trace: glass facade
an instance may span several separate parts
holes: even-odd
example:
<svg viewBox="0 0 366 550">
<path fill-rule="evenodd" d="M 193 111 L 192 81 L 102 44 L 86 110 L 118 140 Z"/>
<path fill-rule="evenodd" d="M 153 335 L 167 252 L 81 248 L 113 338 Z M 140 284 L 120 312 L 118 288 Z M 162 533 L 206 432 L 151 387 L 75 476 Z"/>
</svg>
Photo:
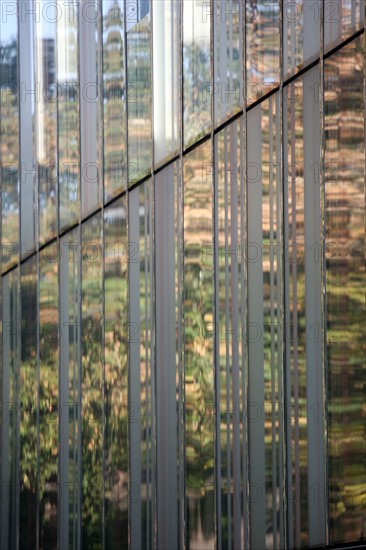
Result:
<svg viewBox="0 0 366 550">
<path fill-rule="evenodd" d="M 69 0 L 3 0 L 0 4 L 0 176 L 1 180 L 0 389 L 0 550 L 18 549 L 245 550 L 314 548 L 366 544 L 366 307 L 365 0 Z"/>
</svg>

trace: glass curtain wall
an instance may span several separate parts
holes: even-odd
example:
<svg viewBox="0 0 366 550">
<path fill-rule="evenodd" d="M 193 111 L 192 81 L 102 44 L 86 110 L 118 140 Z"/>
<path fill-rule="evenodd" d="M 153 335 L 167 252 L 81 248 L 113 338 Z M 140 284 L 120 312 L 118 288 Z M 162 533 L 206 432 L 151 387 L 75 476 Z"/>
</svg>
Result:
<svg viewBox="0 0 366 550">
<path fill-rule="evenodd" d="M 251 0 L 218 2 L 162 0 L 3 0 L 0 4 L 1 349 L 0 354 L 0 549 L 92 548 L 169 549 L 298 549 L 336 544 L 365 545 L 366 452 L 365 287 L 365 71 L 364 0 Z"/>
</svg>

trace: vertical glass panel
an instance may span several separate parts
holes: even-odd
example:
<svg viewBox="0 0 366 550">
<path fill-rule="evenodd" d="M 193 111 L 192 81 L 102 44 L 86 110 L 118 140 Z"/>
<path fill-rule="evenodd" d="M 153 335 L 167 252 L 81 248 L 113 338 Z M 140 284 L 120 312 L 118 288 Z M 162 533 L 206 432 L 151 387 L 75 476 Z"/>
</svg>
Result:
<svg viewBox="0 0 366 550">
<path fill-rule="evenodd" d="M 33 256 L 21 265 L 21 355 L 20 378 L 20 487 L 19 514 L 19 549 L 26 550 L 36 548 L 37 534 L 37 487 L 38 455 L 37 451 L 38 429 L 38 382 L 39 378 L 38 371 L 38 350 L 37 311 L 38 306 L 37 293 L 37 257 Z"/>
<path fill-rule="evenodd" d="M 21 227 L 20 236 L 21 258 L 25 257 L 35 250 L 36 244 L 37 203 L 36 182 L 34 175 L 33 138 L 34 140 L 33 125 L 35 108 L 34 79 L 34 46 L 33 25 L 34 15 L 32 11 L 32 0 L 20 0 L 17 5 L 21 15 L 19 19 L 19 46 L 21 54 L 19 58 L 20 88 L 20 126 L 21 130 L 20 137 L 20 158 L 21 162 L 20 179 L 21 205 Z"/>
<path fill-rule="evenodd" d="M 19 123 L 18 97 L 19 93 L 18 70 L 18 31 L 17 2 L 7 2 L 7 11 L 3 10 L 0 22 L 0 107 L 1 111 L 0 128 L 0 148 L 2 208 L 2 267 L 3 271 L 7 269 L 17 261 L 19 250 Z"/>
<path fill-rule="evenodd" d="M 39 366 L 40 370 L 39 385 L 39 531 L 39 547 L 45 549 L 57 549 L 58 539 L 58 434 L 59 403 L 58 392 L 59 379 L 58 326 L 58 244 L 54 243 L 41 251 L 39 257 Z"/>
<path fill-rule="evenodd" d="M 325 544 L 325 503 L 324 442 L 324 429 L 322 323 L 321 223 L 320 218 L 320 109 L 318 93 L 319 87 L 319 67 L 317 66 L 284 90 L 284 97 L 285 157 L 288 163 L 284 165 L 285 243 L 285 307 L 286 407 L 288 476 L 287 480 L 289 541 L 290 546 L 313 546 Z"/>
<path fill-rule="evenodd" d="M 126 169 L 126 154 L 127 150 L 126 137 L 126 96 L 125 75 L 124 4 L 123 0 L 104 0 L 102 4 L 103 16 L 103 100 L 104 122 L 104 197 L 105 201 L 126 187 L 127 176 Z"/>
<path fill-rule="evenodd" d="M 184 162 L 184 307 L 185 327 L 184 331 L 185 377 L 185 408 L 186 430 L 185 437 L 187 546 L 192 549 L 203 547 L 207 549 L 215 547 L 214 463 L 214 395 L 213 330 L 214 325 L 213 308 L 213 265 L 213 168 L 211 158 L 211 142 L 207 141 L 185 157 Z"/>
<path fill-rule="evenodd" d="M 151 49 L 150 10 L 150 0 L 133 0 L 126 3 L 127 57 L 128 123 L 128 176 L 130 184 L 140 179 L 151 170 L 152 149 L 151 122 L 152 103 L 151 98 Z"/>
<path fill-rule="evenodd" d="M 19 397 L 19 364 L 20 357 L 19 348 L 19 273 L 16 268 L 2 279 L 2 367 L 1 422 L 1 507 L 1 524 L 0 547 L 3 550 L 16 547 L 17 533 L 16 515 L 17 511 L 17 490 L 19 482 L 18 463 L 18 451 L 19 430 L 18 425 Z"/>
<path fill-rule="evenodd" d="M 154 109 L 154 164 L 157 164 L 173 154 L 180 148 L 180 128 L 179 124 L 181 108 L 180 79 L 180 25 L 179 27 L 181 4 L 175 0 L 154 0 L 152 4 L 153 8 L 153 87 Z"/>
<path fill-rule="evenodd" d="M 60 204 L 59 208 L 60 230 L 78 221 L 80 210 L 80 139 L 79 116 L 79 94 L 80 90 L 79 81 L 78 58 L 79 51 L 78 46 L 78 15 L 79 5 L 78 0 L 72 0 L 68 2 L 58 0 L 58 4 L 60 17 L 57 23 L 57 41 L 58 45 L 57 52 L 58 108 L 58 130 L 59 198 Z"/>
<path fill-rule="evenodd" d="M 284 0 L 283 5 L 283 74 L 285 78 L 295 73 L 319 56 L 320 46 L 320 13 L 322 0 Z"/>
<path fill-rule="evenodd" d="M 156 288 L 156 340 L 157 444 L 157 489 L 158 548 L 176 548 L 181 547 L 182 540 L 181 536 L 182 526 L 179 519 L 183 511 L 181 507 L 182 497 L 182 457 L 181 453 L 182 437 L 182 375 L 181 320 L 181 216 L 179 162 L 170 165 L 156 175 L 155 180 L 155 244 Z"/>
<path fill-rule="evenodd" d="M 127 229 L 127 196 L 125 196 L 113 203 L 104 211 L 105 243 L 104 261 L 105 269 L 105 339 L 104 343 L 105 361 L 105 383 L 104 387 L 105 405 L 105 439 L 104 443 L 105 465 L 104 495 L 105 515 L 105 548 L 128 548 L 128 459 L 129 455 L 128 434 L 128 342 L 127 334 L 128 324 L 128 294 Z"/>
<path fill-rule="evenodd" d="M 214 85 L 213 89 L 214 97 L 214 117 L 216 125 L 226 120 L 243 106 L 243 100 L 244 96 L 243 91 L 242 73 L 243 47 L 243 3 L 235 0 L 230 0 L 227 2 L 221 2 L 214 5 Z"/>
<path fill-rule="evenodd" d="M 78 549 L 80 541 L 80 468 L 81 464 L 80 441 L 80 425 L 81 413 L 80 390 L 80 269 L 80 230 L 78 228 L 63 237 L 60 242 L 60 404 L 60 498 L 59 502 L 60 512 L 60 548 Z"/>
<path fill-rule="evenodd" d="M 280 45 L 279 0 L 251 0 L 246 2 L 246 47 L 247 103 L 249 104 L 255 101 L 279 84 L 280 74 Z"/>
<path fill-rule="evenodd" d="M 183 109 L 184 143 L 185 148 L 210 131 L 211 125 L 211 107 L 212 87 L 210 51 L 212 9 L 211 4 L 202 0 L 184 0 L 183 5 Z"/>
<path fill-rule="evenodd" d="M 359 30 L 364 27 L 365 7 L 364 0 L 324 0 L 324 47 L 325 53 Z"/>
<path fill-rule="evenodd" d="M 82 349 L 81 353 L 82 361 L 81 387 L 82 395 L 81 471 L 82 499 L 82 545 L 86 548 L 100 548 L 102 544 L 103 468 L 103 353 L 102 345 L 103 267 L 102 230 L 102 215 L 98 213 L 82 225 L 82 332 L 81 341 Z"/>
<path fill-rule="evenodd" d="M 99 0 L 82 0 L 79 4 L 80 13 L 79 22 L 80 68 L 80 94 L 81 154 L 81 195 L 82 217 L 87 216 L 101 204 L 103 193 L 103 174 L 102 170 L 103 154 L 102 146 L 103 138 L 102 133 L 103 129 L 102 120 L 102 94 L 103 88 L 102 83 L 101 30 L 102 26 L 101 7 Z"/>
<path fill-rule="evenodd" d="M 328 426 L 330 539 L 332 543 L 343 541 L 359 541 L 365 539 L 366 458 L 366 422 L 365 399 L 366 378 L 365 271 L 365 188 L 364 71 L 364 37 L 352 42 L 325 62 L 325 115 L 326 207 L 326 250 L 327 266 L 326 289 L 328 381 Z"/>
<path fill-rule="evenodd" d="M 242 119 L 233 123 L 218 134 L 215 143 L 217 162 L 215 176 L 216 199 L 215 214 L 217 226 L 216 283 L 216 344 L 215 349 L 218 372 L 216 376 L 217 408 L 217 453 L 219 485 L 217 489 L 219 493 L 217 501 L 220 508 L 216 513 L 220 523 L 218 535 L 222 548 L 248 548 L 247 540 L 248 526 L 244 524 L 244 517 L 247 517 L 247 507 L 244 472 L 246 460 L 245 437 L 243 420 L 245 413 L 243 406 L 245 402 L 243 391 L 244 385 L 244 324 L 245 316 L 244 293 L 244 230 L 244 188 L 242 138 L 243 133 Z"/>
<path fill-rule="evenodd" d="M 248 113 L 248 127 L 250 131 L 248 143 L 247 183 L 248 217 L 248 367 L 249 373 L 248 396 L 250 403 L 256 404 L 257 410 L 250 410 L 249 437 L 249 461 L 250 481 L 253 493 L 250 506 L 251 512 L 251 543 L 254 548 L 284 548 L 283 503 L 282 497 L 283 477 L 283 432 L 281 419 L 283 412 L 282 362 L 281 243 L 280 239 L 281 219 L 281 173 L 280 169 L 281 155 L 281 127 L 279 115 L 280 95 L 274 95 Z M 260 488 L 262 499 L 254 498 L 256 488 Z"/>
<path fill-rule="evenodd" d="M 57 5 L 53 5 L 49 10 L 41 10 L 35 21 L 34 31 L 36 56 L 35 61 L 35 79 L 39 87 L 38 101 L 36 103 L 36 163 L 38 179 L 39 226 L 39 243 L 43 244 L 55 236 L 57 231 L 57 130 L 57 98 L 58 94 L 56 78 L 56 20 L 54 11 Z"/>
<path fill-rule="evenodd" d="M 146 548 L 154 545 L 155 505 L 155 467 L 153 441 L 155 436 L 154 368 L 154 347 L 153 287 L 152 222 L 152 183 L 148 181 L 129 193 L 129 241 L 128 248 L 129 274 L 129 293 L 132 298 L 129 303 L 129 339 L 130 345 L 129 354 L 129 403 L 130 457 L 130 476 L 129 497 L 131 521 L 130 526 L 130 544 L 132 549 Z"/>
</svg>

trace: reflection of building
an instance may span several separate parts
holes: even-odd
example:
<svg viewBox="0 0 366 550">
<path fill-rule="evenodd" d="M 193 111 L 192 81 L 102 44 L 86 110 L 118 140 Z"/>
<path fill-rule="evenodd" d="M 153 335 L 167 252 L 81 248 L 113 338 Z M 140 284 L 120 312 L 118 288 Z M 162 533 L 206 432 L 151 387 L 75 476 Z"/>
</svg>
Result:
<svg viewBox="0 0 366 550">
<path fill-rule="evenodd" d="M 35 0 L 17 0 L 18 13 L 9 14 L 14 0 L 8 0 L 0 25 L 1 328 L 0 369 L 0 550 L 47 549 L 276 550 L 365 546 L 366 457 L 365 76 L 364 1 L 252 0 L 213 3 L 202 0 L 58 0 L 58 20 L 51 20 L 51 3 L 40 10 L 41 20 L 31 20 Z M 30 94 L 37 82 L 41 94 Z"/>
</svg>

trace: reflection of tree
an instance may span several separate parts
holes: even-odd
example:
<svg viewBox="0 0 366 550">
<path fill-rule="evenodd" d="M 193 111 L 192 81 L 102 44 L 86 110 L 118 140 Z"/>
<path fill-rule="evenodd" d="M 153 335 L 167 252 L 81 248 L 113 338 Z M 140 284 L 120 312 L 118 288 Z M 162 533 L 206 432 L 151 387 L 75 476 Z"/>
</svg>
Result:
<svg viewBox="0 0 366 550">
<path fill-rule="evenodd" d="M 89 246 L 95 247 L 98 252 L 96 256 L 85 254 L 82 258 L 82 335 L 81 339 L 82 353 L 82 391 L 81 430 L 82 446 L 81 452 L 82 530 L 82 539 L 85 546 L 93 548 L 100 548 L 102 535 L 103 467 L 103 364 L 102 331 L 102 260 L 99 253 L 102 249 L 101 236 L 101 217 L 97 214 L 83 226 L 82 235 L 83 250 L 87 251 Z"/>
<path fill-rule="evenodd" d="M 207 541 L 212 538 L 214 453 L 213 420 L 212 408 L 213 400 L 213 354 L 211 329 L 213 320 L 212 255 L 203 256 L 203 245 L 212 241 L 212 221 L 211 185 L 209 181 L 202 182 L 202 165 L 204 160 L 210 158 L 206 148 L 187 162 L 185 168 L 185 187 L 184 210 L 185 223 L 184 240 L 185 244 L 184 277 L 185 294 L 184 298 L 185 318 L 185 362 L 186 418 L 186 469 L 190 540 L 193 541 L 203 535 Z"/>
<path fill-rule="evenodd" d="M 127 300 L 127 270 L 126 253 L 127 247 L 125 197 L 108 209 L 105 225 L 105 343 L 104 347 L 105 359 L 105 383 L 104 387 L 105 419 L 104 449 L 105 457 L 105 520 L 106 546 L 126 548 L 128 544 L 128 412 L 128 373 L 127 350 L 128 343 L 127 324 L 128 315 Z"/>
<path fill-rule="evenodd" d="M 19 215 L 18 178 L 19 150 L 19 138 L 18 134 L 19 126 L 17 58 L 17 43 L 14 38 L 11 42 L 0 44 L 0 107 L 1 111 L 0 130 L 1 143 L 0 148 L 2 192 L 2 243 L 16 243 L 18 239 Z M 4 268 L 6 266 L 6 261 L 15 259 L 3 255 Z"/>
</svg>

